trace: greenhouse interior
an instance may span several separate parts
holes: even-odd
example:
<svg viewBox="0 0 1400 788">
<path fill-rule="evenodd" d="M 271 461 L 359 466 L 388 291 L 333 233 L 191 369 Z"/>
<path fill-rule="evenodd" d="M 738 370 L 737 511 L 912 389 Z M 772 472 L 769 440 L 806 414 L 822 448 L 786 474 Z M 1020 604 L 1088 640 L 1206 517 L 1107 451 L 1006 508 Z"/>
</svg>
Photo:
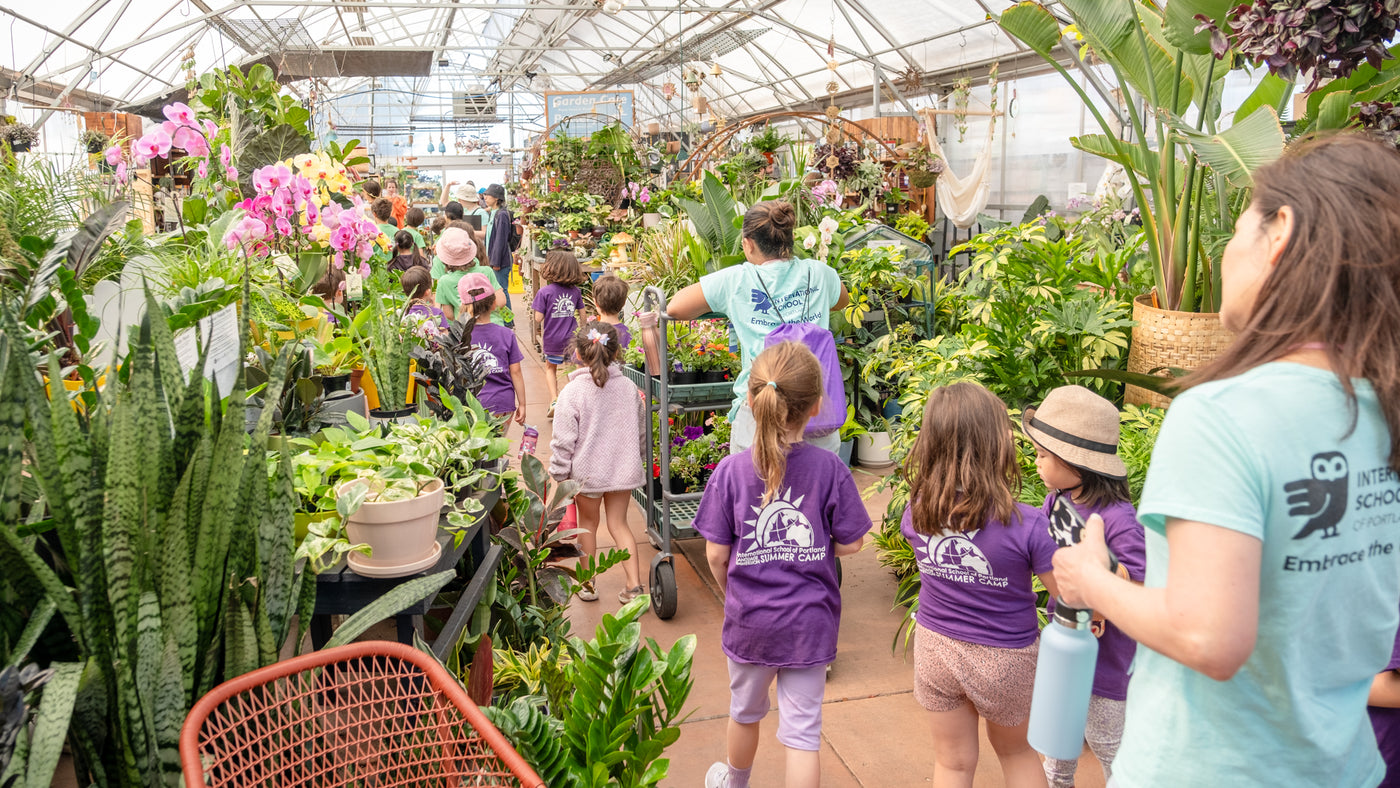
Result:
<svg viewBox="0 0 1400 788">
<path fill-rule="evenodd" d="M 64 786 L 916 786 L 1400 786 L 1400 65 L 1396 0 L 60 0 L 0 8 L 0 313 L 0 788 Z"/>
</svg>

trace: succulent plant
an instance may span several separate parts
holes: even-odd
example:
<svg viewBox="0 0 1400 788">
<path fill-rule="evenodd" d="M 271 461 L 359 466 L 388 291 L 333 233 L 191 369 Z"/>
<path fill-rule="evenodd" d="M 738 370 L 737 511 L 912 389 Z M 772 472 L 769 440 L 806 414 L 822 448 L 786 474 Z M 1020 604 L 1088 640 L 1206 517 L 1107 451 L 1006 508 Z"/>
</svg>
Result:
<svg viewBox="0 0 1400 788">
<path fill-rule="evenodd" d="M 1393 146 L 1400 148 L 1400 109 L 1390 102 L 1373 101 L 1359 103 L 1353 106 L 1356 111 L 1356 116 L 1362 128 L 1379 137 Z"/>
<path fill-rule="evenodd" d="M 1400 26 L 1400 0 L 1252 0 L 1230 10 L 1229 35 L 1201 17 L 1201 29 L 1212 28 L 1212 48 L 1217 57 L 1223 57 L 1231 45 L 1245 58 L 1257 64 L 1264 62 L 1276 76 L 1292 81 L 1300 71 L 1312 71 L 1312 80 L 1306 90 L 1311 92 L 1323 79 L 1347 77 L 1364 61 L 1379 70 L 1383 59 L 1389 57 L 1386 46 Z"/>
</svg>

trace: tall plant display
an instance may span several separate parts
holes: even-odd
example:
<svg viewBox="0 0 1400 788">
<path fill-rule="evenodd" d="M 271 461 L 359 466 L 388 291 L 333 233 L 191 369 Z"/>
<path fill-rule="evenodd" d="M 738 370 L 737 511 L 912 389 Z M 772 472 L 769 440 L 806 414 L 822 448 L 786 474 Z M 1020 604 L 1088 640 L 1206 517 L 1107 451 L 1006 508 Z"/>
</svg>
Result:
<svg viewBox="0 0 1400 788">
<path fill-rule="evenodd" d="M 1023 2 L 1007 10 L 999 19 L 1000 27 L 1040 55 L 1063 76 L 1099 124 L 1104 134 L 1072 138 L 1075 147 L 1123 166 L 1141 212 L 1160 307 L 1180 311 L 1219 311 L 1220 273 L 1210 257 L 1205 236 L 1211 226 L 1228 233 L 1232 201 L 1252 186 L 1252 172 L 1281 155 L 1285 139 L 1276 114 L 1292 88 L 1276 80 L 1265 83 L 1236 110 L 1233 126 L 1220 130 L 1222 79 L 1235 62 L 1229 55 L 1223 62 L 1212 56 L 1209 33 L 1197 33 L 1198 16 L 1218 21 L 1230 5 L 1220 0 L 1173 0 L 1165 11 L 1139 0 L 1065 0 L 1060 4 L 1069 12 L 1088 49 L 1107 66 L 1124 97 L 1136 96 L 1146 103 L 1146 113 L 1140 112 L 1137 99 L 1125 100 L 1131 140 L 1123 140 L 1074 77 L 1055 58 L 1064 31 L 1054 15 L 1038 2 Z"/>
</svg>

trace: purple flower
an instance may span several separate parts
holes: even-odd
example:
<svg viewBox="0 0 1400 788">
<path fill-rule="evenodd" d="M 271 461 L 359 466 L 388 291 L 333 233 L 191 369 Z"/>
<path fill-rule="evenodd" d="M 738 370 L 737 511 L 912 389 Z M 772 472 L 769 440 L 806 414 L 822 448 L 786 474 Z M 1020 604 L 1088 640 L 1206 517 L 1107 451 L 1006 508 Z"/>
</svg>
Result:
<svg viewBox="0 0 1400 788">
<path fill-rule="evenodd" d="M 687 441 L 693 441 L 703 436 L 703 428 L 698 426 L 688 426 L 683 428 L 683 435 Z"/>
</svg>

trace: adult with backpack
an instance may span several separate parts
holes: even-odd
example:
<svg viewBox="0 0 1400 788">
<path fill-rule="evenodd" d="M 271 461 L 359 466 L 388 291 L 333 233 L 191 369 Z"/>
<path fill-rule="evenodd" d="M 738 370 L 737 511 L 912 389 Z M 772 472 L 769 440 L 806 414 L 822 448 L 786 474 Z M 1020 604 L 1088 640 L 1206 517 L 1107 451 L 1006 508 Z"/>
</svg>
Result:
<svg viewBox="0 0 1400 788">
<path fill-rule="evenodd" d="M 513 218 L 509 210 L 505 205 L 505 191 L 501 185 L 492 183 L 482 193 L 489 219 L 486 229 L 485 241 L 489 266 L 494 270 L 500 289 L 507 293 L 506 307 L 510 308 L 509 289 L 510 276 L 513 266 L 513 252 L 520 246 L 520 236 L 514 225 Z"/>
<path fill-rule="evenodd" d="M 730 451 L 737 454 L 752 445 L 756 426 L 747 395 L 747 383 L 754 358 L 768 345 L 781 341 L 800 341 L 815 353 L 822 367 L 824 395 L 820 412 L 806 426 L 804 441 L 835 453 L 840 446 L 839 428 L 846 416 L 843 382 L 829 326 L 829 312 L 843 308 L 850 298 L 836 271 L 821 260 L 793 257 L 796 213 L 786 201 L 763 201 L 748 209 L 741 228 L 741 247 L 747 262 L 706 275 L 698 283 L 682 289 L 668 302 L 668 316 L 685 321 L 713 311 L 729 318 L 740 345 L 742 369 L 734 384 L 735 399 L 729 417 L 732 423 Z M 642 315 L 643 327 L 654 324 L 654 315 Z"/>
</svg>

